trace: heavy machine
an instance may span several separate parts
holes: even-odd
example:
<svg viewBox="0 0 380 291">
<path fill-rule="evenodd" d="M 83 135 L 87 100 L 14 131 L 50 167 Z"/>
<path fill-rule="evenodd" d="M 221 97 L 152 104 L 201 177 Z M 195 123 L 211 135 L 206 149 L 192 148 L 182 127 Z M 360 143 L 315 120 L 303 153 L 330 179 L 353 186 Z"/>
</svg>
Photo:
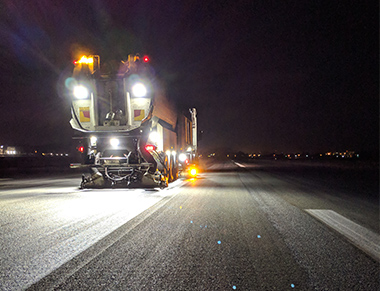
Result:
<svg viewBox="0 0 380 291">
<path fill-rule="evenodd" d="M 196 108 L 190 109 L 184 114 L 177 111 L 174 105 L 168 101 L 164 88 L 156 77 L 147 57 L 142 58 L 138 55 L 129 55 L 127 60 L 119 62 L 106 62 L 101 65 L 99 55 L 85 56 L 74 62 L 73 75 L 65 81 L 71 100 L 71 125 L 80 135 L 74 138 L 78 141 L 77 148 L 81 154 L 83 159 L 80 164 L 72 164 L 73 168 L 85 168 L 89 171 L 88 175 L 83 174 L 81 188 L 118 186 L 127 187 L 141 187 L 152 186 L 166 187 L 168 183 L 177 179 L 185 163 L 190 163 L 196 156 L 197 149 L 196 138 Z"/>
</svg>

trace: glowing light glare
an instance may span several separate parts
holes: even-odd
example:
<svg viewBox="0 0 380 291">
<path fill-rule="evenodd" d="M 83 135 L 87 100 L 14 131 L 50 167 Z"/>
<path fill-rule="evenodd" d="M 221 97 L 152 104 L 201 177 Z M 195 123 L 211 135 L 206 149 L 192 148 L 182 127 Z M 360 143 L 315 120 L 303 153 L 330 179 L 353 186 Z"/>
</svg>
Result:
<svg viewBox="0 0 380 291">
<path fill-rule="evenodd" d="M 150 60 L 148 56 L 144 56 L 143 61 L 146 63 L 150 61 L 148 60 Z"/>
<path fill-rule="evenodd" d="M 138 202 L 131 200 L 131 196 L 125 194 L 125 189 L 113 189 L 112 195 L 112 199 L 109 199 L 110 190 L 105 190 L 97 192 L 93 192 L 91 197 L 86 197 L 80 201 L 62 201 L 57 206 L 57 210 L 54 214 L 54 217 L 65 223 L 75 220 L 80 221 L 84 221 L 90 217 L 98 216 L 100 212 L 105 215 L 112 215 L 116 213 L 121 214 L 113 222 L 109 222 L 107 226 L 113 229 L 119 227 L 120 222 L 123 219 L 128 219 L 128 215 L 130 215 L 130 211 L 125 211 L 126 205 L 133 205 Z M 69 188 L 58 188 L 56 189 L 61 191 L 66 191 L 70 194 L 73 190 Z M 102 227 L 94 226 L 94 228 L 98 233 L 102 233 Z"/>
<path fill-rule="evenodd" d="M 82 56 L 79 60 L 75 61 L 74 60 L 74 64 L 92 64 L 93 62 L 93 58 L 91 57 L 87 58 L 86 56 Z"/>
<path fill-rule="evenodd" d="M 84 151 L 84 147 L 83 146 L 79 146 L 78 149 L 79 152 L 83 153 Z"/>
<path fill-rule="evenodd" d="M 89 94 L 89 92 L 87 88 L 82 85 L 78 85 L 74 87 L 73 92 L 74 97 L 78 99 L 84 99 L 88 98 Z"/>
<path fill-rule="evenodd" d="M 191 146 L 190 148 L 189 146 L 187 149 L 188 152 L 191 152 L 192 150 Z"/>
<path fill-rule="evenodd" d="M 147 93 L 147 90 L 144 84 L 140 83 L 136 83 L 132 88 L 132 94 L 136 97 L 145 97 Z"/>
<path fill-rule="evenodd" d="M 120 143 L 119 139 L 115 138 L 111 138 L 113 139 L 110 139 L 110 143 L 112 147 L 118 147 Z"/>
<path fill-rule="evenodd" d="M 70 89 L 68 90 L 73 90 L 73 89 L 77 84 L 77 83 L 76 79 L 75 79 L 71 77 L 70 77 L 65 80 L 65 84 L 66 88 Z"/>
<path fill-rule="evenodd" d="M 169 150 L 167 150 L 166 153 L 167 156 L 170 156 L 171 155 L 171 151 Z"/>
<path fill-rule="evenodd" d="M 182 153 L 180 154 L 179 155 L 179 161 L 183 163 L 184 161 L 185 163 L 187 156 L 186 158 L 186 154 Z"/>
<path fill-rule="evenodd" d="M 149 152 L 149 151 L 153 151 L 157 149 L 156 148 L 154 145 L 146 145 L 145 148 L 145 150 Z"/>
<path fill-rule="evenodd" d="M 152 131 L 149 135 L 149 139 L 154 143 L 156 143 L 160 140 L 160 136 L 158 132 L 156 131 Z"/>
<path fill-rule="evenodd" d="M 189 172 L 192 177 L 196 176 L 198 171 L 197 170 L 196 168 L 190 168 Z"/>
<path fill-rule="evenodd" d="M 97 137 L 95 136 L 91 136 L 90 139 L 91 146 L 96 146 L 97 141 Z"/>
</svg>

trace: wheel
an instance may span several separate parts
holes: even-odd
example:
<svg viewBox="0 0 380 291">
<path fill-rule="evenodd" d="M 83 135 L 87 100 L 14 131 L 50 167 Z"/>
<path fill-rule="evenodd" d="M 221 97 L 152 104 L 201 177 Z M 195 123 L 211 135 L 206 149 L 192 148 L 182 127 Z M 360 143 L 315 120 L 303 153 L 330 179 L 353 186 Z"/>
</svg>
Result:
<svg viewBox="0 0 380 291">
<path fill-rule="evenodd" d="M 160 183 L 160 188 L 163 189 L 167 187 L 168 187 L 168 181 L 166 178 L 164 181 L 163 179 Z"/>
</svg>

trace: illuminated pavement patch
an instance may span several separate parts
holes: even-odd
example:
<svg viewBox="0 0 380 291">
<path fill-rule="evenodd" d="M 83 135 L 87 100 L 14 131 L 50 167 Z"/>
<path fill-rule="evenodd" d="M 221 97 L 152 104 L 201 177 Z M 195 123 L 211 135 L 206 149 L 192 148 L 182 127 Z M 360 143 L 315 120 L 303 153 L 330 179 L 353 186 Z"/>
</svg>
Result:
<svg viewBox="0 0 380 291">
<path fill-rule="evenodd" d="M 346 218 L 331 210 L 306 209 L 305 211 L 311 215 L 329 226 L 349 239 L 352 243 L 372 257 L 378 261 L 380 261 L 380 236 L 377 234 L 357 224 Z"/>
<path fill-rule="evenodd" d="M 2 213 L 0 220 L 2 227 L 0 238 L 1 263 L 0 270 L 0 290 L 20 290 L 40 279 L 94 244 L 130 220 L 165 198 L 169 200 L 179 193 L 184 182 L 176 181 L 167 188 L 163 190 L 146 191 L 142 189 L 101 189 L 80 190 L 73 187 L 41 187 L 0 191 L 0 209 Z"/>
<path fill-rule="evenodd" d="M 283 193 L 294 189 L 276 183 L 273 177 L 260 172 L 239 171 L 233 174 L 222 171 L 213 173 L 205 173 L 203 178 L 183 189 L 179 195 L 164 199 L 154 209 L 125 224 L 78 255 L 37 282 L 31 290 L 95 290 L 103 287 L 112 290 L 203 290 L 209 286 L 216 290 L 379 290 L 378 263 L 334 231 L 304 211 L 312 208 L 323 209 L 323 207 L 297 207 L 282 200 Z M 111 198 L 117 210 L 123 199 L 122 193 L 111 191 L 96 196 L 97 190 L 83 193 L 87 203 L 95 203 L 91 209 L 99 204 L 115 209 L 106 203 Z M 165 194 L 165 193 L 149 191 L 146 196 Z M 65 208 L 70 210 L 73 205 L 69 203 Z M 94 198 L 101 203 L 91 202 Z M 138 204 L 135 199 L 131 206 Z"/>
</svg>

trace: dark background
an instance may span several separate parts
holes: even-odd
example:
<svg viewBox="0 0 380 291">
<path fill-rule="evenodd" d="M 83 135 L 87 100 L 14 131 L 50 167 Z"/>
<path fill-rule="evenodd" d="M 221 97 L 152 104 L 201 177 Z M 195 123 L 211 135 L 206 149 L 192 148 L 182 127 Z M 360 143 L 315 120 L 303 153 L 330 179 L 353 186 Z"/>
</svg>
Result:
<svg viewBox="0 0 380 291">
<path fill-rule="evenodd" d="M 203 153 L 220 149 L 250 152 L 303 152 L 317 152 L 351 150 L 377 154 L 379 134 L 378 71 L 378 33 L 378 1 L 147 1 L 47 1 L 22 1 L 0 0 L 0 144 L 58 148 L 64 149 L 70 146 L 73 132 L 68 122 L 70 118 L 69 101 L 64 93 L 64 81 L 73 68 L 72 62 L 82 54 L 98 54 L 102 60 L 124 58 L 131 53 L 148 54 L 158 76 L 166 82 L 170 99 L 181 108 L 197 107 L 198 112 L 199 130 L 205 131 L 199 145 Z"/>
</svg>

